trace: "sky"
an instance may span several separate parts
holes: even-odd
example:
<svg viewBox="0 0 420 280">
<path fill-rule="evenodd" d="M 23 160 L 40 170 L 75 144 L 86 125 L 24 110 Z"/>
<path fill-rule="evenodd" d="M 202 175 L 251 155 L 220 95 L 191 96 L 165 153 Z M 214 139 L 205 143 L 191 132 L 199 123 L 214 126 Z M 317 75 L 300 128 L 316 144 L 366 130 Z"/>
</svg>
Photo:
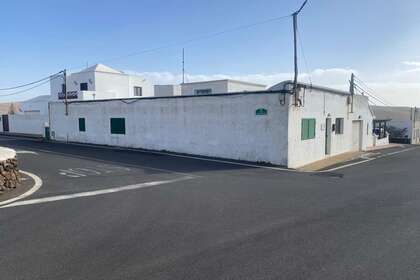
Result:
<svg viewBox="0 0 420 280">
<path fill-rule="evenodd" d="M 119 70 L 142 74 L 154 83 L 180 83 L 182 67 L 182 48 L 185 48 L 187 81 L 224 78 L 232 78 L 271 85 L 292 78 L 293 66 L 293 45 L 292 22 L 290 17 L 273 20 L 291 14 L 304 0 L 261 0 L 257 1 L 241 0 L 120 0 L 26 1 L 16 0 L 3 2 L 0 17 L 0 89 L 37 80 L 65 69 L 75 71 L 97 63 L 102 63 Z M 301 81 L 343 89 L 348 89 L 348 81 L 352 72 L 369 86 L 375 94 L 393 105 L 420 106 L 420 0 L 309 0 L 308 4 L 299 16 L 299 68 Z M 49 94 L 49 86 L 46 85 L 21 94 L 5 96 L 16 91 L 0 91 L 0 102 L 25 100 L 38 95 Z"/>
</svg>

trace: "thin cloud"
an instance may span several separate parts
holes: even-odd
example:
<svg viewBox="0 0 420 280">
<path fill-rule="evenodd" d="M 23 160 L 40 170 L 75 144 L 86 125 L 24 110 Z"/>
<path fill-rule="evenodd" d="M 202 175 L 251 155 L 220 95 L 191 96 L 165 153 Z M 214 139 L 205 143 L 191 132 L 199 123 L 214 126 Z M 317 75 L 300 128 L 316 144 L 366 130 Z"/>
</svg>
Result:
<svg viewBox="0 0 420 280">
<path fill-rule="evenodd" d="M 400 71 L 377 78 L 375 82 L 368 82 L 366 77 L 366 83 L 374 92 L 374 94 L 388 101 L 393 105 L 406 106 L 412 107 L 416 106 L 420 107 L 420 80 L 418 76 L 419 70 L 410 69 L 410 72 Z M 348 68 L 331 68 L 327 69 L 316 69 L 308 73 L 300 73 L 299 80 L 303 82 L 308 82 L 312 81 L 313 84 L 344 90 L 349 90 L 349 81 L 351 73 L 361 76 L 357 70 Z M 279 73 L 260 73 L 240 75 L 212 74 L 187 74 L 186 77 L 187 82 L 202 81 L 224 79 L 233 79 L 258 83 L 271 86 L 283 81 L 293 79 L 293 72 L 281 72 Z M 179 84 L 182 80 L 182 74 L 177 74 L 169 72 L 144 72 L 142 73 L 135 73 L 144 77 L 154 84 Z M 409 62 L 411 66 L 415 66 L 414 62 Z"/>
<path fill-rule="evenodd" d="M 261 73 L 238 75 L 214 74 L 186 74 L 186 82 L 194 82 L 224 79 L 231 79 L 257 83 L 271 86 L 286 80 L 290 80 L 294 77 L 292 72 L 281 72 L 277 73 Z M 333 68 L 329 69 L 316 69 L 309 73 L 300 73 L 299 80 L 303 82 L 310 82 L 322 85 L 340 85 L 348 83 L 351 73 L 357 73 L 356 70 L 343 68 Z M 169 72 L 143 72 L 139 73 L 130 71 L 125 71 L 126 73 L 137 74 L 142 76 L 154 84 L 179 84 L 182 80 L 182 74 L 178 74 Z"/>
<path fill-rule="evenodd" d="M 420 62 L 416 61 L 403 61 L 402 63 L 405 65 L 409 66 L 413 66 L 420 67 Z"/>
</svg>

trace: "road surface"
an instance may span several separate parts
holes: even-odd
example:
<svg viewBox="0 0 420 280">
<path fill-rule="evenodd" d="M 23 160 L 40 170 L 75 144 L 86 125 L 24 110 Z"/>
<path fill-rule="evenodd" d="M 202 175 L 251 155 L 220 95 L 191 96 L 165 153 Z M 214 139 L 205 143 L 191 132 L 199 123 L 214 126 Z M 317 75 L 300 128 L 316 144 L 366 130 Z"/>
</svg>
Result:
<svg viewBox="0 0 420 280">
<path fill-rule="evenodd" d="M 403 150 L 393 150 L 386 156 L 329 173 L 301 173 L 154 154 L 50 143 L 5 137 L 0 137 L 0 145 L 18 149 L 21 169 L 38 175 L 43 181 L 42 187 L 33 195 L 6 208 L 0 208 L 0 279 L 210 279 L 418 279 L 420 274 L 420 149 L 407 147 Z"/>
</svg>

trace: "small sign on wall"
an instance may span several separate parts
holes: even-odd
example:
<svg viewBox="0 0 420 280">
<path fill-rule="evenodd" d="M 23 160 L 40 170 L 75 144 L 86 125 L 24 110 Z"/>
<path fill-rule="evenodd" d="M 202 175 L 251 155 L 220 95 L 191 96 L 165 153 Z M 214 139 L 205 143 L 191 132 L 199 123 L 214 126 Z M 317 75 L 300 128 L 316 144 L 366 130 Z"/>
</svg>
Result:
<svg viewBox="0 0 420 280">
<path fill-rule="evenodd" d="M 255 111 L 255 115 L 258 116 L 264 116 L 268 114 L 268 113 L 267 109 L 263 108 L 259 108 Z"/>
</svg>

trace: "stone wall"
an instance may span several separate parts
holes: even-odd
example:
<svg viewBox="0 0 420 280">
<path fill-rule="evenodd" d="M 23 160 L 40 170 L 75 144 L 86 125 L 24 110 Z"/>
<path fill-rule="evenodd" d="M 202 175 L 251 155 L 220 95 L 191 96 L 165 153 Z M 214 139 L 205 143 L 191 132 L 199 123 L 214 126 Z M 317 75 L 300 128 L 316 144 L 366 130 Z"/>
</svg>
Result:
<svg viewBox="0 0 420 280">
<path fill-rule="evenodd" d="M 16 158 L 16 154 L 13 150 L 2 148 L 0 148 L 0 196 L 4 192 L 13 189 L 17 187 L 21 180 L 21 176 L 19 172 L 17 159 Z"/>
</svg>

